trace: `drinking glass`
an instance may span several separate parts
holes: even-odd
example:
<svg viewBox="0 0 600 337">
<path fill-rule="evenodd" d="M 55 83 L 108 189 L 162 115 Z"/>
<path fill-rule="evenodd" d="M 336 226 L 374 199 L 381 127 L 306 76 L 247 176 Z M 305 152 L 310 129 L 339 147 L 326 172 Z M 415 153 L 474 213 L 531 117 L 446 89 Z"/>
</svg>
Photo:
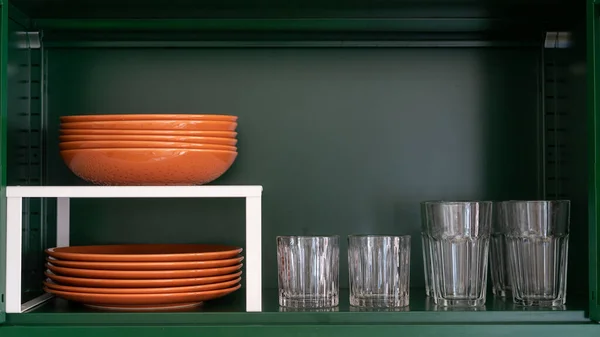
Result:
<svg viewBox="0 0 600 337">
<path fill-rule="evenodd" d="M 283 307 L 304 308 L 317 308 L 336 307 L 339 302 L 339 236 L 278 236 L 277 241 L 277 249 L 279 296 L 279 305 Z"/>
<path fill-rule="evenodd" d="M 501 203 L 493 203 L 493 209 L 492 232 L 490 242 L 490 267 L 492 282 L 492 291 L 495 296 L 502 297 L 506 297 L 511 288 L 510 285 L 510 281 L 508 263 L 508 252 L 505 233 L 502 224 L 502 210 Z"/>
<path fill-rule="evenodd" d="M 431 239 L 430 246 L 432 256 L 434 303 L 440 306 L 484 306 L 486 299 L 486 293 L 489 243 L 491 231 L 492 209 L 492 202 L 484 201 L 462 202 L 444 201 L 424 202 L 426 216 L 424 221 L 428 222 L 425 227 Z"/>
<path fill-rule="evenodd" d="M 513 299 L 516 304 L 527 306 L 563 306 L 566 301 L 568 246 L 570 217 L 570 202 L 566 200 L 556 201 L 508 201 L 502 203 L 502 216 L 506 234 Z"/>
<path fill-rule="evenodd" d="M 407 235 L 403 236 L 356 235 L 349 235 L 348 240 L 348 258 L 349 270 L 350 304 L 354 306 L 377 308 L 390 308 L 403 307 L 409 304 L 410 257 L 411 237 Z"/>
<path fill-rule="evenodd" d="M 428 222 L 426 219 L 427 215 L 425 203 L 421 203 L 422 229 L 421 235 L 422 245 L 422 249 L 424 269 L 425 290 L 426 296 L 433 296 L 433 269 L 431 255 L 431 248 L 430 244 L 431 240 L 428 234 L 427 226 Z"/>
</svg>

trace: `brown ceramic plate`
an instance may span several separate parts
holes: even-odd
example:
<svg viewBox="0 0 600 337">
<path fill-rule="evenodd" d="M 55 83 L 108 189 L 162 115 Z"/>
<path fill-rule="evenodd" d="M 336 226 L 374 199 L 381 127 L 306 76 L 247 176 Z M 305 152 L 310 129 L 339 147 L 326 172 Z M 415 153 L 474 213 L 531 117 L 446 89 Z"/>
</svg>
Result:
<svg viewBox="0 0 600 337">
<path fill-rule="evenodd" d="M 233 151 L 237 151 L 237 147 L 228 145 L 218 144 L 204 144 L 198 143 L 176 142 L 150 141 L 135 141 L 119 140 L 115 141 L 109 140 L 104 140 L 102 141 L 76 141 L 61 143 L 59 145 L 60 150 L 86 149 L 105 148 L 179 148 L 202 149 L 218 150 Z"/>
<path fill-rule="evenodd" d="M 60 154 L 66 164 L 73 173 L 82 179 L 100 185 L 199 185 L 208 183 L 218 178 L 230 168 L 238 155 L 236 151 L 179 148 L 96 148 L 92 149 L 61 150 Z"/>
<path fill-rule="evenodd" d="M 99 262 L 77 261 L 61 260 L 50 257 L 47 257 L 47 261 L 55 266 L 62 267 L 81 269 L 112 270 L 124 270 L 128 271 L 145 270 L 150 270 L 154 271 L 159 270 L 174 270 L 197 269 L 217 268 L 230 266 L 239 264 L 243 261 L 244 257 L 240 256 L 235 258 L 218 260 L 196 261 L 172 262 Z"/>
<path fill-rule="evenodd" d="M 54 294 L 59 297 L 72 301 L 98 306 L 106 305 L 111 306 L 142 306 L 168 305 L 180 303 L 184 303 L 188 304 L 211 300 L 225 296 L 239 289 L 241 285 L 224 289 L 196 292 L 157 294 L 106 294 L 84 293 L 60 291 L 44 287 L 44 291 Z"/>
<path fill-rule="evenodd" d="M 198 143 L 201 144 L 214 144 L 235 146 L 238 142 L 237 139 L 229 137 L 202 137 L 190 136 L 144 135 L 60 135 L 59 140 L 64 143 L 79 141 L 150 141 L 173 142 Z"/>
<path fill-rule="evenodd" d="M 237 127 L 237 122 L 227 121 L 190 120 L 155 120 L 129 121 L 94 121 L 61 123 L 60 128 L 65 129 L 117 129 L 121 130 L 125 129 L 152 130 L 179 130 L 202 131 L 234 131 Z"/>
<path fill-rule="evenodd" d="M 234 273 L 242 268 L 242 264 L 226 267 L 202 269 L 172 270 L 168 270 L 146 271 L 148 270 L 136 271 L 108 270 L 82 269 L 58 267 L 46 262 L 46 267 L 54 273 L 60 275 L 76 277 L 91 278 L 120 279 L 152 279 L 175 278 L 190 278 L 216 276 Z"/>
<path fill-rule="evenodd" d="M 204 120 L 227 121 L 237 121 L 238 117 L 230 115 L 210 114 L 113 114 L 106 114 L 102 115 L 85 115 L 63 116 L 59 118 L 62 123 L 70 122 L 97 121 L 108 121 L 131 120 L 160 120 L 164 119 L 169 120 Z"/>
<path fill-rule="evenodd" d="M 195 303 L 172 304 L 158 305 L 141 305 L 123 306 L 125 305 L 115 306 L 105 305 L 99 306 L 97 305 L 85 304 L 88 308 L 104 311 L 131 312 L 153 312 L 157 311 L 162 312 L 166 311 L 171 312 L 186 312 L 192 309 L 202 306 L 203 302 L 197 302 Z"/>
<path fill-rule="evenodd" d="M 47 254 L 56 259 L 76 261 L 117 262 L 169 262 L 192 261 L 202 261 L 235 258 L 242 250 L 242 248 L 232 246 L 200 244 L 133 244 L 129 245 L 108 245 L 61 247 L 51 248 L 46 250 Z"/>
<path fill-rule="evenodd" d="M 49 288 L 60 291 L 83 293 L 126 294 L 160 294 L 171 293 L 194 292 L 223 289 L 232 287 L 236 285 L 241 281 L 241 277 L 228 281 L 202 285 L 178 287 L 143 288 L 103 288 L 77 287 L 58 284 L 49 279 L 44 281 L 44 285 Z"/>
<path fill-rule="evenodd" d="M 57 275 L 47 270 L 45 273 L 46 276 L 56 283 L 64 285 L 84 287 L 111 288 L 146 288 L 173 287 L 192 286 L 216 283 L 228 281 L 236 279 L 242 275 L 241 270 L 235 273 L 224 275 L 207 277 L 191 278 L 167 279 L 113 279 L 91 278 L 86 278 L 72 277 Z"/>
<path fill-rule="evenodd" d="M 125 130 L 114 130 L 92 129 L 60 129 L 60 134 L 63 135 L 152 135 L 175 136 L 184 136 L 207 137 L 217 137 L 234 138 L 237 136 L 237 132 L 233 131 L 203 131 L 169 130 L 130 130 L 132 129 Z"/>
</svg>

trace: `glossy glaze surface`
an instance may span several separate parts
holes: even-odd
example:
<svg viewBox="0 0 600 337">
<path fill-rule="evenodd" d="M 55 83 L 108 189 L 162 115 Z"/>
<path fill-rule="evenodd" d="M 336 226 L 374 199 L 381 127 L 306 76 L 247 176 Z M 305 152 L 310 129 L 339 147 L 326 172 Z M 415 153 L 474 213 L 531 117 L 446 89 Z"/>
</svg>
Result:
<svg viewBox="0 0 600 337">
<path fill-rule="evenodd" d="M 65 163 L 73 173 L 82 179 L 100 185 L 196 185 L 205 184 L 216 179 L 229 169 L 237 156 L 237 152 L 218 150 L 185 149 L 169 148 L 124 149 L 111 148 L 113 149 L 89 149 L 65 150 L 60 152 Z"/>
<path fill-rule="evenodd" d="M 237 126 L 237 122 L 221 121 L 208 121 L 186 120 L 147 120 L 143 121 L 99 121 L 83 122 L 61 123 L 61 128 L 66 129 L 124 129 L 157 130 L 181 130 L 204 131 L 234 131 Z"/>
<path fill-rule="evenodd" d="M 242 286 L 239 285 L 224 289 L 197 292 L 177 293 L 149 294 L 104 294 L 82 293 L 61 291 L 52 289 L 45 287 L 45 291 L 51 293 L 68 300 L 80 302 L 85 304 L 108 305 L 144 305 L 167 304 L 183 303 L 198 302 L 210 300 L 225 296 L 239 289 Z"/>
<path fill-rule="evenodd" d="M 80 141 L 148 141 L 171 142 L 202 143 L 200 144 L 217 144 L 235 146 L 237 143 L 237 139 L 229 137 L 197 137 L 191 136 L 145 135 L 62 135 L 58 137 L 62 143 Z"/>
<path fill-rule="evenodd" d="M 174 287 L 146 288 L 109 288 L 87 287 L 78 287 L 58 284 L 49 279 L 43 282 L 45 287 L 61 291 L 84 293 L 111 294 L 161 294 L 170 293 L 193 292 L 222 289 L 232 287 L 236 285 L 241 281 L 241 277 L 229 281 L 212 283 L 192 286 Z"/>
<path fill-rule="evenodd" d="M 242 248 L 233 246 L 204 244 L 125 244 L 121 245 L 101 245 L 79 246 L 49 248 L 45 252 L 52 257 L 58 259 L 78 261 L 121 262 L 168 262 L 191 261 L 201 261 L 225 259 L 233 258 L 242 252 Z"/>
<path fill-rule="evenodd" d="M 46 262 L 46 268 L 56 274 L 68 276 L 88 278 L 126 279 L 141 279 L 184 278 L 189 278 L 215 276 L 224 275 L 236 272 L 242 268 L 242 264 L 227 267 L 200 269 L 174 270 L 142 271 L 103 270 L 93 269 L 82 269 L 58 267 Z"/>
<path fill-rule="evenodd" d="M 62 123 L 73 122 L 98 121 L 120 121 L 129 120 L 133 121 L 148 120 L 197 120 L 230 121 L 234 122 L 238 120 L 238 116 L 211 114 L 113 114 L 97 114 L 92 115 L 85 115 L 63 116 L 59 117 Z"/>
<path fill-rule="evenodd" d="M 241 256 L 236 258 L 215 260 L 199 261 L 167 262 L 99 262 L 77 261 L 61 260 L 48 257 L 47 261 L 56 266 L 61 267 L 84 269 L 120 270 L 127 270 L 131 271 L 138 270 L 172 270 L 195 269 L 200 269 L 226 267 L 238 264 L 242 262 L 244 258 Z"/>
<path fill-rule="evenodd" d="M 87 287 L 110 288 L 145 288 L 168 287 L 172 287 L 191 286 L 209 284 L 228 281 L 238 278 L 242 275 L 241 270 L 235 273 L 223 275 L 207 277 L 187 278 L 165 279 L 116 279 L 94 278 L 89 278 L 73 277 L 57 275 L 47 270 L 44 274 L 53 281 L 63 285 Z"/>
<path fill-rule="evenodd" d="M 128 129 L 60 129 L 59 132 L 62 135 L 151 135 L 174 136 L 184 136 L 207 137 L 217 137 L 234 138 L 237 136 L 237 132 L 233 131 L 204 131 L 182 130 L 150 130 Z"/>
<path fill-rule="evenodd" d="M 206 144 L 196 143 L 174 142 L 152 141 L 112 141 L 108 140 L 106 141 L 75 141 L 59 144 L 59 148 L 63 150 L 97 148 L 136 148 L 140 149 L 147 148 L 174 148 L 205 149 L 214 150 L 237 151 L 237 147 L 233 146 L 217 144 Z"/>
</svg>

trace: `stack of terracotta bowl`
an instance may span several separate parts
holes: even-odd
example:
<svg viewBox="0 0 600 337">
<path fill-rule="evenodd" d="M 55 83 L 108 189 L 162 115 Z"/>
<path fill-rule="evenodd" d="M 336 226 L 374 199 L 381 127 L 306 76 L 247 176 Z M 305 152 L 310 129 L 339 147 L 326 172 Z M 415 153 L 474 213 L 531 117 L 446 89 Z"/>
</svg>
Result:
<svg viewBox="0 0 600 337">
<path fill-rule="evenodd" d="M 60 144 L 61 155 L 66 164 L 74 174 L 87 181 L 102 185 L 194 185 L 205 184 L 216 179 L 229 169 L 237 155 L 236 139 L 237 117 L 226 115 L 192 115 L 184 114 L 152 115 L 133 114 L 129 115 L 85 115 L 61 117 Z"/>
<path fill-rule="evenodd" d="M 178 310 L 192 308 L 198 306 L 203 302 L 225 296 L 240 288 L 242 261 L 241 248 L 229 246 L 192 244 L 170 245 L 137 245 L 79 246 L 47 249 L 47 279 L 44 283 L 44 290 L 64 299 L 77 302 L 100 309 L 111 310 Z"/>
</svg>

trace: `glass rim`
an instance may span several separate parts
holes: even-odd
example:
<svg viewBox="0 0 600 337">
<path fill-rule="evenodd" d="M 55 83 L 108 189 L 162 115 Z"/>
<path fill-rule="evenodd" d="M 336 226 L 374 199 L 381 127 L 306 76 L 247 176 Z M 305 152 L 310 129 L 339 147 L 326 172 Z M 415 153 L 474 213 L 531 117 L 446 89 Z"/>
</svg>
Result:
<svg viewBox="0 0 600 337">
<path fill-rule="evenodd" d="M 276 236 L 277 239 L 285 239 L 294 238 L 305 239 L 324 238 L 338 238 L 339 240 L 339 235 L 285 235 L 281 236 Z"/>
<path fill-rule="evenodd" d="M 432 200 L 428 201 L 422 201 L 421 204 L 424 205 L 459 205 L 478 204 L 490 204 L 494 203 L 494 201 L 486 200 Z"/>
<path fill-rule="evenodd" d="M 351 238 L 397 238 L 406 239 L 406 238 L 410 239 L 412 235 L 397 235 L 377 234 L 351 234 L 346 237 Z"/>
<path fill-rule="evenodd" d="M 571 201 L 566 199 L 551 200 L 547 199 L 549 200 L 539 199 L 541 200 L 511 200 L 499 201 L 498 203 L 504 204 L 513 203 L 534 204 L 555 203 L 563 204 L 572 202 Z"/>
</svg>

